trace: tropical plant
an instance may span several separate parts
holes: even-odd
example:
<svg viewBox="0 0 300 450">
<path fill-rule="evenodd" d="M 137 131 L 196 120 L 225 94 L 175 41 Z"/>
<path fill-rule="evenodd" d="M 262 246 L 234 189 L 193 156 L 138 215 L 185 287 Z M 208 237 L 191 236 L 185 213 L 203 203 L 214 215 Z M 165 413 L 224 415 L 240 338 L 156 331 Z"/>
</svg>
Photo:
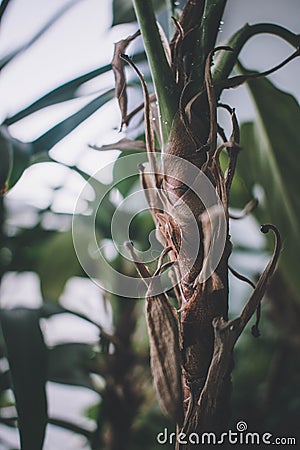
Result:
<svg viewBox="0 0 300 450">
<path fill-rule="evenodd" d="M 295 376 L 299 368 L 294 356 L 299 346 L 299 278 L 297 274 L 299 200 L 296 194 L 299 106 L 292 96 L 281 91 L 265 78 L 299 55 L 299 35 L 272 23 L 247 24 L 235 33 L 225 45 L 216 45 L 226 0 L 188 0 L 184 2 L 140 0 L 126 1 L 113 0 L 114 25 L 137 20 L 140 30 L 116 44 L 112 63 L 84 74 L 58 87 L 19 112 L 5 119 L 1 128 L 1 190 L 3 194 L 16 184 L 26 168 L 35 163 L 52 161 L 49 150 L 116 95 L 121 113 L 121 127 L 132 133 L 116 143 L 93 148 L 97 151 L 121 150 L 118 159 L 104 171 L 112 171 L 113 181 L 109 186 L 99 180 L 99 173 L 91 176 L 75 165 L 68 168 L 92 189 L 93 196 L 83 190 L 81 196 L 86 208 L 79 202 L 74 214 L 72 239 L 70 214 L 64 214 L 68 224 L 63 232 L 45 227 L 45 217 L 52 212 L 51 205 L 38 211 L 38 219 L 32 229 L 19 228 L 14 233 L 7 231 L 5 217 L 11 213 L 1 198 L 2 247 L 1 278 L 6 272 L 32 270 L 40 276 L 44 303 L 39 309 L 18 308 L 1 310 L 2 340 L 10 368 L 1 374 L 2 411 L 7 408 L 6 391 L 13 386 L 22 450 L 42 449 L 47 422 L 87 436 L 92 449 L 155 448 L 155 435 L 165 427 L 176 427 L 177 436 L 210 431 L 220 433 L 228 429 L 230 423 L 231 376 L 237 386 L 233 393 L 233 420 L 241 416 L 257 431 L 275 431 L 295 435 L 299 399 L 293 400 L 293 395 L 300 386 Z M 230 233 L 231 221 L 251 213 L 263 224 L 261 231 L 275 233 L 275 248 L 271 259 L 255 283 L 232 268 L 228 260 L 236 250 L 251 252 L 249 248 L 232 249 Z M 73 99 L 87 80 L 97 79 L 109 71 L 114 71 L 116 87 L 98 93 L 85 105 L 32 142 L 20 142 L 11 135 L 10 126 L 46 107 Z M 46 380 L 93 389 L 99 393 L 99 404 L 90 412 L 96 423 L 94 432 L 47 415 Z M 108 292 L 99 300 L 113 315 L 112 324 L 57 303 L 67 281 L 74 276 L 91 277 Z M 261 33 L 273 34 L 286 41 L 294 50 L 283 62 L 261 73 L 248 70 L 239 62 L 239 54 L 250 38 Z M 129 199 L 139 188 L 137 162 L 142 186 L 150 213 L 137 216 L 130 226 L 130 241 L 126 243 L 127 259 L 122 251 L 107 258 L 112 269 L 107 271 L 101 249 L 116 239 L 111 227 L 121 199 Z M 92 345 L 77 342 L 48 348 L 39 322 L 67 312 L 98 327 L 100 338 Z M 220 101 L 223 92 L 244 83 L 248 86 L 257 110 L 255 122 L 239 125 L 235 108 Z M 253 292 L 238 316 L 229 317 L 228 272 L 252 286 Z M 270 339 L 250 342 L 244 330 L 256 313 L 252 334 L 258 338 L 262 297 L 268 292 Z M 9 65 L 17 55 L 27 50 L 75 2 L 70 2 L 26 44 L 4 57 L 2 67 Z M 152 397 L 142 304 L 131 297 L 140 297 L 145 293 L 146 319 L 149 336 L 151 371 L 160 405 L 167 418 L 161 416 Z M 137 91 L 141 83 L 144 100 L 128 114 L 128 88 Z M 127 47 L 141 34 L 145 50 L 126 56 Z M 152 260 L 147 259 L 147 237 L 154 228 L 160 246 L 151 248 Z M 231 123 L 230 138 L 219 122 L 218 110 L 228 112 Z M 163 11 L 166 2 L 167 31 L 156 20 L 155 11 Z M 264 401 L 257 405 L 264 378 L 268 378 Z M 121 218 L 130 219 L 138 212 L 137 205 L 132 211 L 124 209 Z M 258 184 L 265 195 L 258 206 L 254 196 Z M 16 418 L 0 415 L 1 422 L 15 427 Z M 187 449 L 193 445 L 176 439 L 176 448 Z M 134 263 L 145 285 L 144 292 L 135 276 Z M 94 244 L 99 260 L 91 259 L 88 251 Z M 144 110 L 144 131 L 135 119 Z M 229 206 L 241 209 L 247 204 L 238 216 L 231 212 Z M 9 2 L 1 2 L 1 18 L 4 14 Z M 91 373 L 101 378 L 100 385 L 92 382 Z M 236 367 L 233 371 L 233 351 L 236 345 Z M 282 425 L 280 407 L 288 419 Z M 241 400 L 245 385 L 250 395 Z M 249 374 L 249 367 L 257 363 L 257 370 Z M 266 362 L 274 359 L 270 374 Z M 116 230 L 122 237 L 123 222 Z M 281 332 L 272 332 L 272 322 Z M 96 242 L 91 236 L 91 219 Z M 284 384 L 290 384 L 290 390 L 283 389 Z M 273 244 L 267 240 L 268 251 Z"/>
</svg>

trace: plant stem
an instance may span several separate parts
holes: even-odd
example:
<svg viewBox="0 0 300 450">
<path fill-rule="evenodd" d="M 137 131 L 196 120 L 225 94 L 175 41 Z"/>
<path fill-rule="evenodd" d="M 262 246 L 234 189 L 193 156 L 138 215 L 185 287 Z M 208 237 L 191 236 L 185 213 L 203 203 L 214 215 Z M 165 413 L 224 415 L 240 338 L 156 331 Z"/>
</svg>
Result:
<svg viewBox="0 0 300 450">
<path fill-rule="evenodd" d="M 215 46 L 220 24 L 227 1 L 228 0 L 206 0 L 200 28 L 200 36 L 195 53 L 195 63 L 194 70 L 192 74 L 192 79 L 196 81 L 198 85 L 198 89 L 202 87 L 204 80 L 205 61 L 209 53 Z"/>
<path fill-rule="evenodd" d="M 164 144 L 167 143 L 169 136 L 173 119 L 178 109 L 179 99 L 179 95 L 173 74 L 166 58 L 156 21 L 152 5 L 151 0 L 132 0 L 141 31 L 150 68 L 161 116 L 161 126 Z"/>
</svg>

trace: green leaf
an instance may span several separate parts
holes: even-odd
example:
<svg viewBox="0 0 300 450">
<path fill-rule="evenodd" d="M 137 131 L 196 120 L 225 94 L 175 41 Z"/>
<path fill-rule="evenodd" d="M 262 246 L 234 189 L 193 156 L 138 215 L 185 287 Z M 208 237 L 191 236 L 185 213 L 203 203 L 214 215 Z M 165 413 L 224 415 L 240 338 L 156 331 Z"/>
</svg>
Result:
<svg viewBox="0 0 300 450">
<path fill-rule="evenodd" d="M 19 308 L 11 310 L 1 310 L 0 317 L 10 368 L 18 415 L 19 430 L 22 450 L 41 450 L 43 444 L 47 420 L 47 402 L 45 389 L 47 360 L 47 351 L 39 325 L 39 316 L 37 311 L 24 308 Z"/>
<path fill-rule="evenodd" d="M 219 30 L 220 24 L 224 11 L 227 0 L 205 0 L 204 12 L 202 16 L 200 30 L 199 29 L 200 39 L 196 43 L 194 51 L 195 64 L 193 72 L 193 79 L 198 80 L 198 85 L 201 90 L 204 80 L 204 71 L 206 59 L 210 51 L 214 48 Z"/>
<path fill-rule="evenodd" d="M 154 86 L 157 100 L 159 105 L 160 113 L 160 122 L 162 134 L 162 139 L 165 145 L 168 142 L 173 120 L 178 110 L 180 94 L 177 85 L 175 81 L 174 74 L 168 62 L 157 23 L 152 3 L 150 0 L 133 0 L 133 3 L 144 44 Z M 144 85 L 144 96 L 146 96 L 146 88 Z"/>
<path fill-rule="evenodd" d="M 77 172 L 87 181 L 94 191 L 95 195 L 94 199 L 89 201 L 89 206 L 93 211 L 97 210 L 96 219 L 96 226 L 97 230 L 101 235 L 103 237 L 111 237 L 111 222 L 113 215 L 115 211 L 115 206 L 111 202 L 109 196 L 109 188 L 94 177 L 92 177 L 78 168 L 73 166 L 73 169 Z M 101 208 L 99 208 L 99 201 L 101 198 Z"/>
<path fill-rule="evenodd" d="M 111 66 L 112 65 L 108 64 L 104 66 L 82 75 L 67 82 L 51 91 L 40 98 L 24 109 L 15 114 L 4 121 L 4 124 L 8 125 L 8 126 L 41 109 L 48 106 L 70 100 L 75 97 L 76 92 L 81 85 L 86 82 L 94 78 L 111 70 Z"/>
<path fill-rule="evenodd" d="M 9 176 L 11 172 L 12 167 L 13 153 L 13 149 L 11 141 L 8 137 L 5 128 L 4 130 L 1 126 L 0 131 L 0 154 L 1 158 L 0 175 L 0 191 L 2 195 L 7 189 L 7 185 Z"/>
<path fill-rule="evenodd" d="M 66 282 L 70 277 L 80 275 L 82 274 L 82 269 L 78 260 L 74 249 L 71 231 L 56 233 L 53 237 L 48 240 L 44 247 L 43 252 L 40 258 L 37 262 L 37 266 L 36 270 L 41 279 L 41 286 L 44 299 L 57 300 L 62 292 Z"/>
<path fill-rule="evenodd" d="M 136 175 L 129 176 L 127 175 L 133 173 L 132 167 L 133 161 L 131 158 L 125 158 L 129 155 L 135 155 L 134 164 L 136 164 L 136 169 L 139 162 L 139 154 L 134 150 L 132 151 L 125 151 L 121 153 L 116 160 L 114 165 L 113 172 L 113 180 L 116 186 L 121 193 L 124 197 L 127 195 L 139 178 L 138 168 L 136 171 Z M 145 162 L 145 152 L 141 153 L 140 163 Z"/>
<path fill-rule="evenodd" d="M 69 343 L 67 344 L 57 345 L 49 352 L 49 365 L 48 376 L 50 381 L 65 384 L 86 387 L 90 389 L 94 389 L 90 376 L 90 369 L 92 365 L 92 361 L 94 357 L 94 353 L 90 345 L 81 343 Z"/>
<path fill-rule="evenodd" d="M 90 102 L 78 111 L 66 119 L 62 121 L 56 125 L 32 143 L 34 150 L 34 154 L 42 152 L 48 151 L 58 142 L 66 136 L 85 120 L 95 112 L 101 107 L 114 97 L 114 89 L 111 89 L 97 97 Z"/>
<path fill-rule="evenodd" d="M 113 0 L 113 19 L 112 26 L 120 24 L 132 22 L 136 21 L 136 18 L 132 4 L 132 0 Z M 165 4 L 165 0 L 153 0 L 153 6 L 156 11 Z"/>
<path fill-rule="evenodd" d="M 250 189 L 256 184 L 261 185 L 265 193 L 265 199 L 262 205 L 257 209 L 256 214 L 260 221 L 273 223 L 278 227 L 283 239 L 283 249 L 279 265 L 287 281 L 299 299 L 300 281 L 298 270 L 298 262 L 300 251 L 299 231 L 300 227 L 300 199 L 298 194 L 299 182 L 299 172 L 298 168 L 300 141 L 299 129 L 300 117 L 300 109 L 298 104 L 292 96 L 278 89 L 268 79 L 260 79 L 247 82 L 258 112 L 258 117 L 255 124 L 247 123 L 242 126 L 241 133 L 241 144 L 245 150 L 240 156 L 238 164 L 238 172 Z"/>
<path fill-rule="evenodd" d="M 5 126 L 1 126 L 0 131 L 0 155 L 1 159 L 0 176 L 0 192 L 3 193 L 15 185 L 25 170 L 30 164 L 30 160 L 33 150 L 31 144 L 22 142 L 12 137 Z"/>
<path fill-rule="evenodd" d="M 110 63 L 103 66 L 92 71 L 79 76 L 61 85 L 56 88 L 35 101 L 30 105 L 12 116 L 7 118 L 3 123 L 8 126 L 41 109 L 48 106 L 70 100 L 78 96 L 76 94 L 79 87 L 90 80 L 110 71 L 112 67 Z M 145 52 L 141 52 L 134 55 L 134 61 L 136 62 L 145 61 Z"/>
</svg>

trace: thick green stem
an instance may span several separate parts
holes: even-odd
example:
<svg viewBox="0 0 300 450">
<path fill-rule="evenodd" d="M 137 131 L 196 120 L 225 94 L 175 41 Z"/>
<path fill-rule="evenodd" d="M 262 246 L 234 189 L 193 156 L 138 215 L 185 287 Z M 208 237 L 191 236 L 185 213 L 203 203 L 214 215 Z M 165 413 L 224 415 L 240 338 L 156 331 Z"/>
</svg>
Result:
<svg viewBox="0 0 300 450">
<path fill-rule="evenodd" d="M 221 21 L 227 1 L 228 0 L 206 0 L 200 28 L 200 37 L 198 42 L 197 40 L 197 45 L 195 53 L 195 61 L 194 70 L 192 74 L 192 79 L 196 81 L 200 90 L 204 81 L 205 62 L 209 53 L 215 46 L 216 41 Z"/>
<path fill-rule="evenodd" d="M 233 52 L 223 52 L 216 61 L 216 64 L 213 69 L 213 81 L 218 82 L 227 78 L 235 65 L 238 56 L 243 47 L 250 38 L 256 35 L 266 33 L 275 35 L 283 39 L 296 48 L 300 46 L 300 35 L 297 35 L 286 29 L 278 25 L 267 23 L 258 23 L 260 24 L 251 25 L 247 24 L 233 35 L 227 44 L 232 48 Z"/>
<path fill-rule="evenodd" d="M 161 116 L 161 125 L 164 145 L 168 142 L 170 132 L 173 119 L 178 109 L 179 99 L 179 94 L 171 68 L 168 63 L 165 52 L 163 48 L 153 9 L 151 0 L 132 0 L 141 31 L 150 68 Z"/>
</svg>

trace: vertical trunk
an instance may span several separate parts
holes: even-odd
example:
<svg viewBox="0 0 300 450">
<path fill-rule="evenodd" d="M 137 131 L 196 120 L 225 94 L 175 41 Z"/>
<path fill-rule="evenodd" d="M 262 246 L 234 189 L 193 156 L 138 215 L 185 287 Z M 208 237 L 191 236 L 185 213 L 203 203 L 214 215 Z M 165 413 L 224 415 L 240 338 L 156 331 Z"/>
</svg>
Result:
<svg viewBox="0 0 300 450">
<path fill-rule="evenodd" d="M 197 403 L 206 381 L 214 350 L 214 330 L 212 324 L 213 318 L 220 317 L 228 320 L 228 259 L 231 249 L 228 233 L 228 221 L 227 198 L 225 194 L 225 182 L 213 155 L 210 163 L 206 164 L 207 156 L 211 149 L 208 144 L 211 131 L 207 118 L 208 101 L 206 96 L 197 106 L 197 111 L 189 115 L 189 121 L 184 107 L 178 117 L 174 122 L 169 144 L 164 158 L 164 187 L 167 193 L 173 192 L 173 219 L 180 231 L 181 242 L 187 249 L 179 263 L 180 273 L 185 275 L 179 280 L 181 296 L 182 363 L 183 367 L 185 403 L 187 407 L 183 429 L 185 433 L 209 431 L 221 431 L 225 429 L 229 415 L 230 383 L 230 363 L 228 372 L 223 374 L 223 380 L 219 395 L 215 400 L 215 404 L 199 413 Z M 225 219 L 221 233 L 225 234 L 225 245 L 219 263 L 207 279 L 201 277 L 205 266 L 212 257 L 208 254 L 214 251 L 212 237 L 212 213 L 215 207 L 222 208 Z M 204 173 L 216 196 L 208 208 L 205 200 L 207 196 L 207 186 L 204 182 L 201 190 L 194 191 L 192 169 L 189 163 L 198 168 L 204 168 Z M 179 214 L 176 205 L 181 198 L 192 214 L 191 220 L 197 221 L 196 231 L 186 223 L 186 214 Z M 184 159 L 179 171 L 171 159 L 173 155 Z M 198 245 L 195 261 L 192 263 L 192 254 Z M 174 253 L 178 255 L 180 249 L 175 249 Z M 185 183 L 181 180 L 186 179 L 192 183 Z M 165 242 L 169 238 L 164 236 Z M 187 253 L 191 250 L 191 256 Z"/>
<path fill-rule="evenodd" d="M 116 347 L 113 354 L 108 355 L 108 362 L 106 384 L 102 400 L 103 404 L 100 407 L 103 414 L 101 418 L 103 423 L 99 424 L 102 428 L 99 433 L 97 442 L 101 437 L 102 443 L 100 448 L 105 448 L 105 450 L 117 450 L 124 449 L 131 449 L 132 426 L 138 410 L 141 400 L 141 394 L 138 389 L 138 384 L 133 373 L 137 363 L 132 346 L 132 339 L 136 324 L 137 303 L 131 299 L 117 297 L 115 300 L 117 305 L 117 316 L 115 334 L 115 339 L 123 345 L 120 348 Z"/>
</svg>

